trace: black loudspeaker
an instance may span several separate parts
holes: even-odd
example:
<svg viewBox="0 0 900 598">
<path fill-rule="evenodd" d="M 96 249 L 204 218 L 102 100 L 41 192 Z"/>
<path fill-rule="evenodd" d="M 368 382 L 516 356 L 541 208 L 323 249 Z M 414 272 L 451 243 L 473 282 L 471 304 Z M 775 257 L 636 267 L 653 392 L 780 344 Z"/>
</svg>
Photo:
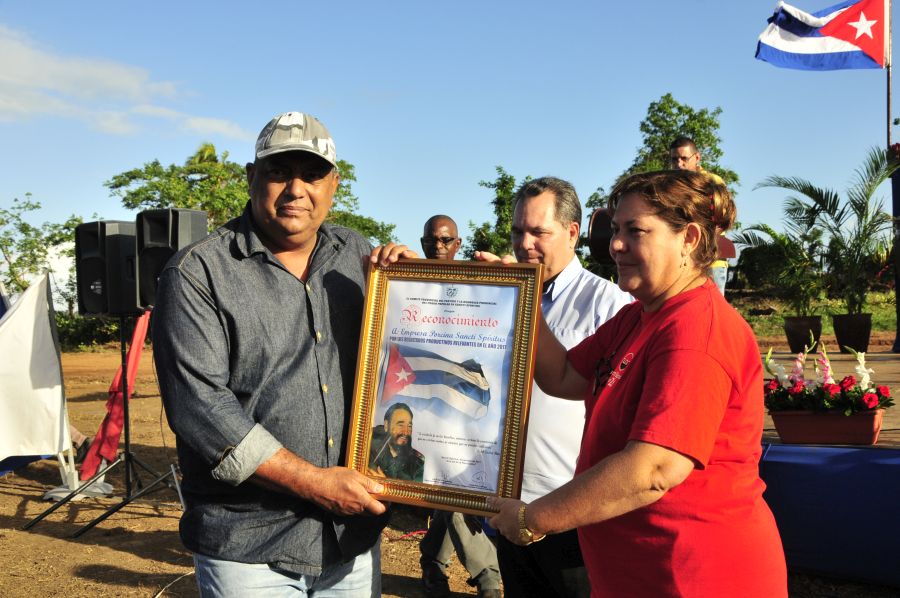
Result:
<svg viewBox="0 0 900 598">
<path fill-rule="evenodd" d="M 207 213 L 202 211 L 183 209 L 155 209 L 139 213 L 136 220 L 137 264 L 136 280 L 139 304 L 144 307 L 152 307 L 155 303 L 157 280 L 165 265 L 175 252 L 188 245 L 207 236 Z"/>
<path fill-rule="evenodd" d="M 139 311 L 136 299 L 135 276 L 135 223 L 126 221 L 96 221 L 82 224 L 75 228 L 76 278 L 79 313 L 86 315 L 122 315 L 133 314 Z"/>
<path fill-rule="evenodd" d="M 590 251 L 592 259 L 600 264 L 612 265 L 614 262 L 609 252 L 609 244 L 612 237 L 612 231 L 611 226 L 612 220 L 607 208 L 598 208 L 592 213 L 589 224 L 588 237 Z"/>
</svg>

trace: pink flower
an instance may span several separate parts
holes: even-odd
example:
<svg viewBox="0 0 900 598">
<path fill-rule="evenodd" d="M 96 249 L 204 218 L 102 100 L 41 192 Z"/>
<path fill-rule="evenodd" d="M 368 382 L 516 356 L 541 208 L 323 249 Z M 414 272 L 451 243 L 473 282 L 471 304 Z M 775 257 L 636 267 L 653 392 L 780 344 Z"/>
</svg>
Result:
<svg viewBox="0 0 900 598">
<path fill-rule="evenodd" d="M 862 397 L 862 401 L 868 409 L 875 409 L 878 405 L 878 398 L 876 394 L 872 393 L 865 393 Z"/>
<path fill-rule="evenodd" d="M 795 395 L 804 393 L 805 387 L 804 382 L 801 378 L 801 380 L 796 380 L 793 386 L 788 390 L 789 394 Z"/>
<path fill-rule="evenodd" d="M 886 397 L 886 398 L 891 396 L 890 392 L 890 388 L 887 386 L 883 386 L 883 385 L 877 387 L 877 391 L 882 397 Z"/>
<path fill-rule="evenodd" d="M 856 384 L 856 380 L 853 375 L 849 375 L 841 380 L 840 384 L 840 388 L 845 391 L 848 391 L 853 388 Z"/>
<path fill-rule="evenodd" d="M 821 369 L 821 383 L 833 384 L 834 382 L 831 366 L 825 350 L 824 345 L 822 345 L 819 354 L 820 355 L 816 360 Z"/>
<path fill-rule="evenodd" d="M 798 353 L 793 363 L 793 366 L 791 374 L 791 379 L 798 379 L 802 380 L 804 376 L 804 368 L 806 357 L 806 353 L 802 352 Z"/>
<path fill-rule="evenodd" d="M 780 385 L 777 380 L 773 379 L 769 379 L 771 380 L 768 380 L 765 386 L 765 390 L 769 392 L 771 392 L 777 390 L 780 386 Z"/>
</svg>

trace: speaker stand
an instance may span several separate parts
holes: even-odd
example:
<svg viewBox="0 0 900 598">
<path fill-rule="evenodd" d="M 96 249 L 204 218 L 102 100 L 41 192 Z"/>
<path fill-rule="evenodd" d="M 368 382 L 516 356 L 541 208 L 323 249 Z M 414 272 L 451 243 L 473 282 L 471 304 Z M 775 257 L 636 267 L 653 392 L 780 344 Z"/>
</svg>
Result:
<svg viewBox="0 0 900 598">
<path fill-rule="evenodd" d="M 170 465 L 170 471 L 160 474 L 156 472 L 136 456 L 131 449 L 129 400 L 128 391 L 127 349 L 126 330 L 127 315 L 120 315 L 121 384 L 123 405 L 124 450 L 110 463 L 99 471 L 90 479 L 22 527 L 25 531 L 32 527 L 72 499 L 118 465 L 124 465 L 125 495 L 119 503 L 110 507 L 99 516 L 76 531 L 71 537 L 79 537 L 135 500 L 154 490 L 163 483 L 169 487 L 175 489 L 183 506 L 184 502 L 179 484 L 175 465 Z M 137 465 L 155 478 L 146 485 L 142 483 L 136 467 Z M 173 478 L 171 482 L 166 481 L 169 477 Z"/>
</svg>

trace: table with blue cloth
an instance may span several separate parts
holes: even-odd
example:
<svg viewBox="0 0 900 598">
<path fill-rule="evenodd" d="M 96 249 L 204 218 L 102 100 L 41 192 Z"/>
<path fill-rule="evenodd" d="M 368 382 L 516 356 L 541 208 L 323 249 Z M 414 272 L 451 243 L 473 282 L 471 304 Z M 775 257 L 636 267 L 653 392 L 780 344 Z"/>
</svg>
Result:
<svg viewBox="0 0 900 598">
<path fill-rule="evenodd" d="M 794 445 L 763 443 L 763 454 L 760 464 L 760 475 L 767 485 L 764 497 L 774 514 L 782 538 L 788 567 L 792 570 L 900 587 L 900 519 L 895 512 L 900 500 L 900 448 Z"/>
</svg>

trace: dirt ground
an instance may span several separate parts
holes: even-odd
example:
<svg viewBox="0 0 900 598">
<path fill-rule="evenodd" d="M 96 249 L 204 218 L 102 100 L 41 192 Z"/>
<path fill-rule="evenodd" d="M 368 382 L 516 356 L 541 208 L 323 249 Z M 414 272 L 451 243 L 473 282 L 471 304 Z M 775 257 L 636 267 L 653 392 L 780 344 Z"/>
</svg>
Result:
<svg viewBox="0 0 900 598">
<path fill-rule="evenodd" d="M 121 498 L 124 486 L 123 467 L 116 467 L 105 479 L 114 485 L 114 497 L 102 499 L 89 498 L 65 505 L 29 531 L 20 528 L 51 505 L 41 499 L 45 491 L 61 483 L 55 460 L 38 461 L 0 478 L 0 597 L 64 596 L 197 596 L 190 554 L 181 546 L 177 531 L 181 509 L 175 492 L 167 488 L 136 500 L 77 539 L 70 536 Z M 107 389 L 121 357 L 116 350 L 93 353 L 68 353 L 62 356 L 70 422 L 86 434 L 93 436 L 105 413 Z M 144 352 L 131 405 L 133 452 L 155 471 L 164 472 L 175 462 L 174 437 L 166 424 L 151 363 L 152 353 Z M 426 526 L 426 511 L 397 505 L 390 525 L 383 534 L 383 596 L 411 598 L 425 596 L 419 580 L 418 541 Z M 900 594 L 898 590 L 792 574 L 790 582 L 793 597 L 884 598 Z M 465 582 L 467 573 L 455 560 L 451 570 L 451 588 L 457 597 L 476 594 Z M 146 484 L 151 478 L 147 473 L 138 472 Z M 873 346 L 872 351 L 889 350 L 892 334 L 886 349 Z M 767 339 L 761 339 L 760 345 L 768 348 Z M 776 345 L 781 339 L 770 339 Z"/>
</svg>

